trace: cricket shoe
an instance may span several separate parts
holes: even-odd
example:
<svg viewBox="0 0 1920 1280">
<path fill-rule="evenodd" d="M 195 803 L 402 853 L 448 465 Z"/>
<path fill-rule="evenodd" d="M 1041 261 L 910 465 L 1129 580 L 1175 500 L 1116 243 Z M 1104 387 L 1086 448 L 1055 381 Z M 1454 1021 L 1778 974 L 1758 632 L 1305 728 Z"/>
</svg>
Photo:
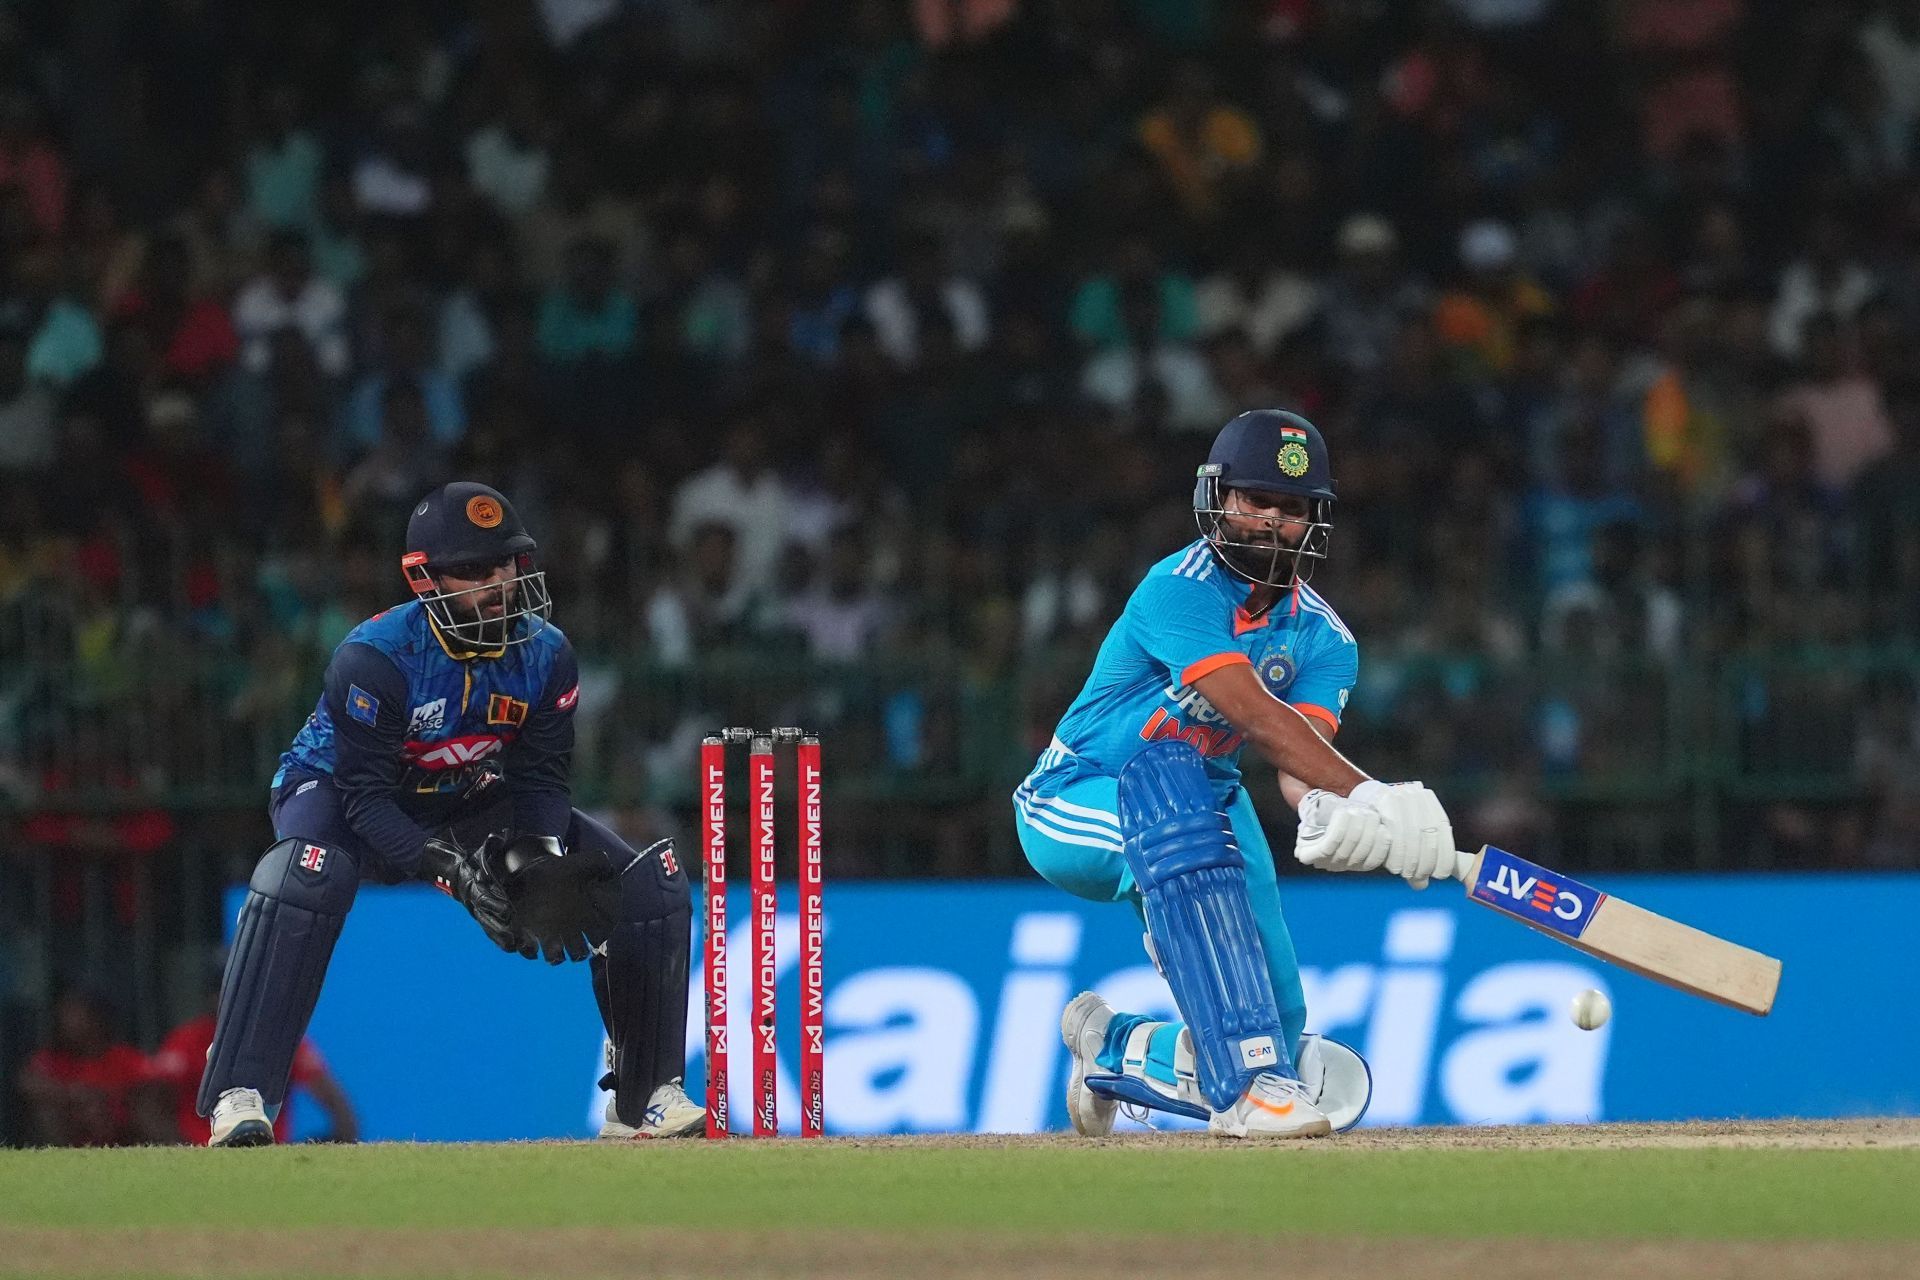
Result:
<svg viewBox="0 0 1920 1280">
<path fill-rule="evenodd" d="M 706 1112 L 687 1095 L 679 1079 L 658 1086 L 654 1091 L 638 1126 L 627 1125 L 619 1119 L 614 1099 L 609 1098 L 605 1108 L 603 1125 L 598 1135 L 601 1139 L 648 1139 L 696 1136 L 704 1132 Z"/>
<path fill-rule="evenodd" d="M 208 1147 L 245 1147 L 271 1145 L 275 1142 L 273 1127 L 259 1091 L 249 1088 L 230 1088 L 221 1093 L 211 1114 Z"/>
<path fill-rule="evenodd" d="M 1088 1073 L 1100 1071 L 1096 1059 L 1104 1044 L 1114 1011 L 1103 998 L 1093 992 L 1083 992 L 1066 1006 L 1060 1023 L 1062 1038 L 1070 1054 L 1071 1067 L 1066 1090 L 1067 1110 L 1073 1129 L 1082 1136 L 1103 1137 L 1111 1134 L 1119 1106 L 1115 1100 L 1099 1095 L 1085 1086 Z"/>
<path fill-rule="evenodd" d="M 1208 1122 L 1208 1132 L 1214 1136 L 1271 1139 L 1317 1137 L 1330 1135 L 1332 1127 L 1326 1115 L 1315 1106 L 1311 1089 L 1299 1080 L 1282 1077 L 1272 1072 L 1261 1072 L 1255 1076 L 1244 1093 L 1226 1110 L 1212 1112 Z"/>
</svg>

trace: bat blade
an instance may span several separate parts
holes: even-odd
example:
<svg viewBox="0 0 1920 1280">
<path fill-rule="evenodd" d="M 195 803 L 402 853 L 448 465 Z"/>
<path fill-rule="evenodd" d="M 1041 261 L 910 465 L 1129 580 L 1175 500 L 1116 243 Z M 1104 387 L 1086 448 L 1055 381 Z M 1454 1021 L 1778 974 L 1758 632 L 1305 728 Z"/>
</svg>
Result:
<svg viewBox="0 0 1920 1280">
<path fill-rule="evenodd" d="M 1677 989 L 1760 1016 L 1766 1015 L 1774 1003 L 1783 966 L 1779 960 L 1634 905 L 1562 874 L 1492 846 L 1485 846 L 1476 854 L 1460 853 L 1459 876 L 1469 897 L 1585 953 Z"/>
</svg>

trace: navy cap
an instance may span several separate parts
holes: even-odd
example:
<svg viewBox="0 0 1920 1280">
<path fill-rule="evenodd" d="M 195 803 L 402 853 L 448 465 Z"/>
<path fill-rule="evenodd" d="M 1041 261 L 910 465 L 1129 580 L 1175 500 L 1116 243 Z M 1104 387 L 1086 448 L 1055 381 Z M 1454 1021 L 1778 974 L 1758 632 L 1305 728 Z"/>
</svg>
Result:
<svg viewBox="0 0 1920 1280">
<path fill-rule="evenodd" d="M 517 554 L 531 554 L 538 548 L 507 499 L 495 489 L 475 481 L 452 482 L 428 495 L 414 508 L 406 533 L 407 562 L 426 564 L 430 568 L 479 561 L 500 560 Z"/>
<path fill-rule="evenodd" d="M 1215 478 L 1220 487 L 1296 495 L 1333 501 L 1335 488 L 1325 443 L 1318 429 L 1302 416 L 1276 408 L 1244 412 L 1228 422 L 1218 434 L 1201 475 Z"/>
</svg>

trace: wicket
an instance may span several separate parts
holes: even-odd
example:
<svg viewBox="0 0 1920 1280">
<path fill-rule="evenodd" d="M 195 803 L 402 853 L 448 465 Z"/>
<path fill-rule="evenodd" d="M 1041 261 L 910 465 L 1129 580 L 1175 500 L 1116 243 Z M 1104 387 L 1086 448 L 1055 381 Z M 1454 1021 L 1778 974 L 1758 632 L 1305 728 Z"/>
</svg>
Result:
<svg viewBox="0 0 1920 1280">
<path fill-rule="evenodd" d="M 824 955 L 822 781 L 819 737 L 796 728 L 760 730 L 733 726 L 702 738 L 701 755 L 705 913 L 705 965 L 708 1139 L 730 1137 L 726 864 L 726 750 L 739 742 L 748 746 L 748 786 L 752 975 L 751 1012 L 754 1103 L 751 1130 L 753 1137 L 778 1137 L 777 1090 L 777 1009 L 775 941 L 777 914 L 774 748 L 788 742 L 795 747 L 795 828 L 799 880 L 801 1045 L 800 1068 L 802 1138 L 820 1137 L 824 1131 Z"/>
</svg>

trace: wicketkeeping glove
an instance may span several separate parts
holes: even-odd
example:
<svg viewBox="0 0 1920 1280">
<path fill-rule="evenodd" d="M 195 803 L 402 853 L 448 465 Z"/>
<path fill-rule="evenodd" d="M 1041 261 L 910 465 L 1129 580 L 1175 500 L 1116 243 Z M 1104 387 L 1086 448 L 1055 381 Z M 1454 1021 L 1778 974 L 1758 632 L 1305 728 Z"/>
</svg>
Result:
<svg viewBox="0 0 1920 1280">
<path fill-rule="evenodd" d="M 495 839 L 491 835 L 479 850 L 468 851 L 449 836 L 429 838 L 423 849 L 419 875 L 462 904 L 494 942 L 504 950 L 526 952 L 526 943 L 515 926 L 510 899 L 488 867 L 488 852 Z"/>
<path fill-rule="evenodd" d="M 512 906 L 512 920 L 529 947 L 536 944 L 549 964 L 583 960 L 605 942 L 621 919 L 621 897 L 618 873 L 603 850 L 564 851 L 555 837 L 524 835 L 505 840 L 489 850 L 488 865 Z"/>
</svg>

